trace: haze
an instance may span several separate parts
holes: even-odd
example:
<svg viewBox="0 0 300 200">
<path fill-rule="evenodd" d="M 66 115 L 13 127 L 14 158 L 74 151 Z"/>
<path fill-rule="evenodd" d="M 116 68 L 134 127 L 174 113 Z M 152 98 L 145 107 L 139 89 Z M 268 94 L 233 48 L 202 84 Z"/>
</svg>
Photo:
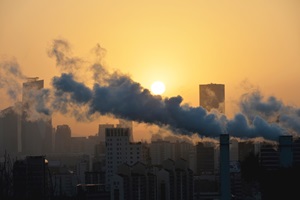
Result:
<svg viewBox="0 0 300 200">
<path fill-rule="evenodd" d="M 225 84 L 226 90 L 225 95 L 226 115 L 230 117 L 239 111 L 238 103 L 240 96 L 252 88 L 258 88 L 264 96 L 275 96 L 286 104 L 294 106 L 300 106 L 300 96 L 297 91 L 300 84 L 299 74 L 300 64 L 300 2 L 296 0 L 236 1 L 191 1 L 187 2 L 177 1 L 79 1 L 34 1 L 0 0 L 0 54 L 2 59 L 15 59 L 19 64 L 24 75 L 31 77 L 38 77 L 45 80 L 45 88 L 50 87 L 51 79 L 60 73 L 55 61 L 47 53 L 54 39 L 63 39 L 69 41 L 71 45 L 72 55 L 93 61 L 97 58 L 90 53 L 98 44 L 107 51 L 102 59 L 106 67 L 129 75 L 134 80 L 146 88 L 150 88 L 152 82 L 156 80 L 162 80 L 168 89 L 163 96 L 172 96 L 181 95 L 185 103 L 198 107 L 199 97 L 199 84 L 212 83 L 220 83 Z M 97 132 L 98 124 L 107 122 L 103 117 L 92 123 L 78 123 L 73 119 L 58 115 L 53 117 L 53 125 L 66 123 L 71 125 L 73 135 L 89 135 Z M 11 105 L 11 101 L 0 91 L 2 97 L 0 110 Z"/>
</svg>

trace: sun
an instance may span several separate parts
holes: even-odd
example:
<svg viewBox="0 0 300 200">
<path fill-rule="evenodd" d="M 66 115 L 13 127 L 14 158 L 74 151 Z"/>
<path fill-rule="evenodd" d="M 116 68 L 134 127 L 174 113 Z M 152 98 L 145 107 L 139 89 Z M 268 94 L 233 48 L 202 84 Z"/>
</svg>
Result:
<svg viewBox="0 0 300 200">
<path fill-rule="evenodd" d="M 159 81 L 156 81 L 152 83 L 151 88 L 151 92 L 156 95 L 160 95 L 164 93 L 165 91 L 165 84 L 163 82 Z"/>
</svg>

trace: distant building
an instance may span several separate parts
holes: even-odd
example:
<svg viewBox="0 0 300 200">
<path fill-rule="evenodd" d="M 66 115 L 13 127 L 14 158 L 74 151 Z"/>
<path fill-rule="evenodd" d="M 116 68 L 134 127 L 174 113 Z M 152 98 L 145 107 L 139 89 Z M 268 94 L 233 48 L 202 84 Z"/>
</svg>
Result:
<svg viewBox="0 0 300 200">
<path fill-rule="evenodd" d="M 298 137 L 294 139 L 293 142 L 293 147 L 292 145 L 293 151 L 293 166 L 298 167 L 300 167 L 300 138 Z"/>
<path fill-rule="evenodd" d="M 168 159 L 162 162 L 162 168 L 156 172 L 157 178 L 157 189 L 158 187 L 157 195 L 158 193 L 157 199 L 161 200 L 166 199 L 170 200 L 174 199 L 178 199 L 193 200 L 193 191 L 194 185 L 193 178 L 194 172 L 188 167 L 188 163 L 183 159 L 179 159 L 175 161 L 171 160 L 172 159 Z"/>
<path fill-rule="evenodd" d="M 74 172 L 60 162 L 58 161 L 49 161 L 48 165 L 51 173 L 53 188 L 53 195 L 56 197 L 72 197 L 76 196 L 76 185 L 78 184 L 78 180 L 77 176 Z"/>
<path fill-rule="evenodd" d="M 143 163 L 138 162 L 133 165 L 123 164 L 119 166 L 116 175 L 114 175 L 113 180 L 111 196 L 111 199 L 137 200 L 141 199 L 145 200 L 149 199 L 156 199 L 157 193 L 157 184 L 156 176 L 154 175 L 152 170 Z"/>
<path fill-rule="evenodd" d="M 250 141 L 242 141 L 238 143 L 238 160 L 242 162 L 243 161 L 251 154 L 255 155 L 255 154 L 259 153 L 256 150 L 256 144 L 254 142 Z"/>
<path fill-rule="evenodd" d="M 206 109 L 208 111 L 212 111 L 210 110 L 215 109 L 222 113 L 225 113 L 225 85 L 223 84 L 216 84 L 210 83 L 212 84 L 200 84 L 199 87 L 199 96 L 200 94 L 199 101 L 199 105 Z"/>
<path fill-rule="evenodd" d="M 230 161 L 238 161 L 239 149 L 238 147 L 239 143 L 237 139 L 230 139 Z"/>
<path fill-rule="evenodd" d="M 278 170 L 280 166 L 279 155 L 278 149 L 278 145 L 272 144 L 264 143 L 261 145 L 260 154 L 260 164 L 263 169 L 268 170 Z"/>
<path fill-rule="evenodd" d="M 174 143 L 172 143 L 168 141 L 160 140 L 155 140 L 157 141 L 152 141 L 150 145 L 150 150 L 151 164 L 154 165 L 160 165 L 162 162 L 163 161 L 167 159 L 174 159 Z"/>
<path fill-rule="evenodd" d="M 105 129 L 108 128 L 114 128 L 114 124 L 99 124 L 98 129 L 98 136 L 100 137 L 100 141 L 104 142 L 105 140 Z"/>
<path fill-rule="evenodd" d="M 71 153 L 80 154 L 84 154 L 82 153 L 86 152 L 86 142 L 87 138 L 83 136 L 79 137 L 71 137 Z"/>
<path fill-rule="evenodd" d="M 13 107 L 10 107 L 5 109 L 0 112 L 0 157 L 4 155 L 5 151 L 6 152 L 12 155 L 16 155 L 21 150 L 20 141 L 21 126 L 20 122 L 20 118 L 22 116 L 16 112 L 15 112 Z"/>
<path fill-rule="evenodd" d="M 44 108 L 38 108 L 42 102 L 37 101 L 38 97 L 42 97 L 42 90 L 44 87 L 44 80 L 38 80 L 38 76 L 34 78 L 28 78 L 27 82 L 23 83 L 22 102 L 23 109 L 21 134 L 22 136 L 22 153 L 26 155 L 38 155 L 47 153 L 51 153 L 53 151 L 52 144 L 52 138 L 53 132 L 52 123 L 52 119 Z"/>
<path fill-rule="evenodd" d="M 147 155 L 146 146 L 142 143 L 134 143 L 130 140 L 132 139 L 130 128 L 106 128 L 106 135 L 105 139 L 106 143 L 106 185 L 107 189 L 109 190 L 111 182 L 111 178 L 117 171 L 118 166 L 124 163 L 130 164 L 131 165 L 139 161 L 145 163 L 147 162 Z"/>
<path fill-rule="evenodd" d="M 71 129 L 68 125 L 64 124 L 65 125 L 58 125 L 55 134 L 55 152 L 58 153 L 66 153 L 70 152 L 71 148 Z"/>
<path fill-rule="evenodd" d="M 195 172 L 197 175 L 208 174 L 214 174 L 215 166 L 214 157 L 214 153 L 215 151 L 213 146 L 205 146 L 203 143 L 199 142 L 196 146 L 196 157 L 197 159 L 196 166 L 197 171 Z"/>
<path fill-rule="evenodd" d="M 146 200 L 150 199 L 165 200 L 181 199 L 188 200 L 193 200 L 193 171 L 188 168 L 188 162 L 183 159 L 179 159 L 175 161 L 171 159 L 166 159 L 168 160 L 163 161 L 161 165 L 157 166 L 149 165 L 145 165 L 144 163 L 138 162 L 132 165 L 124 164 L 119 166 L 116 174 L 113 178 L 112 190 L 111 195 L 111 199 L 138 200 Z"/>
</svg>

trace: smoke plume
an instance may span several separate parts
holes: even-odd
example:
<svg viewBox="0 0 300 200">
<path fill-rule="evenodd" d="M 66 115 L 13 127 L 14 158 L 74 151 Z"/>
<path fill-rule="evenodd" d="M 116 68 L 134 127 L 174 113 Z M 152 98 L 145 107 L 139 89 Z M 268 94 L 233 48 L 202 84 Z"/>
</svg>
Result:
<svg viewBox="0 0 300 200">
<path fill-rule="evenodd" d="M 25 80 L 25 76 L 22 73 L 19 65 L 15 59 L 11 59 L 7 60 L 3 60 L 0 64 L 0 89 L 4 89 L 9 98 L 15 101 L 18 99 L 18 95 L 21 94 L 22 87 L 21 86 L 21 82 Z"/>
<path fill-rule="evenodd" d="M 38 101 L 43 101 L 35 107 L 40 109 L 36 111 L 45 113 L 59 112 L 63 114 L 73 116 L 78 120 L 93 120 L 100 115 L 112 115 L 118 118 L 167 127 L 174 132 L 186 135 L 192 135 L 197 134 L 201 137 L 217 138 L 221 134 L 225 133 L 238 138 L 244 139 L 261 137 L 268 140 L 277 140 L 279 135 L 290 134 L 298 135 L 300 132 L 300 110 L 289 106 L 284 105 L 281 101 L 274 97 L 270 97 L 265 100 L 258 90 L 242 96 L 240 103 L 240 112 L 235 115 L 233 119 L 228 119 L 225 115 L 215 112 L 209 112 L 202 107 L 194 107 L 187 104 L 183 104 L 183 99 L 180 95 L 171 97 L 163 97 L 159 95 L 153 95 L 148 89 L 144 88 L 138 83 L 132 80 L 129 76 L 116 71 L 110 72 L 105 68 L 102 61 L 106 51 L 98 44 L 94 50 L 98 57 L 96 63 L 88 63 L 79 58 L 70 56 L 70 46 L 68 42 L 64 40 L 54 40 L 52 46 L 48 52 L 49 56 L 55 58 L 57 63 L 57 67 L 60 67 L 62 72 L 60 76 L 53 77 L 51 82 L 53 88 L 49 89 Z M 77 69 L 87 67 L 87 71 L 91 72 L 91 78 L 92 84 L 87 84 L 75 75 Z M 1 78 L 0 85 L 3 89 L 3 84 L 9 81 Z M 13 69 L 6 66 L 6 72 Z M 21 76 L 21 73 L 15 73 L 16 77 Z M 19 90 L 12 90 L 16 92 Z"/>
</svg>

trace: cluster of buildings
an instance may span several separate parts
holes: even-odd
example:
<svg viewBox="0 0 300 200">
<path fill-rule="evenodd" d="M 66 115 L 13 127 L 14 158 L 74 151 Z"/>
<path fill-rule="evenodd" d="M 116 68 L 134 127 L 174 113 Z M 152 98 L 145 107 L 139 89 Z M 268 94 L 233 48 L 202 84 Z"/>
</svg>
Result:
<svg viewBox="0 0 300 200">
<path fill-rule="evenodd" d="M 132 142 L 130 138 L 131 133 L 130 128 L 116 126 L 112 128 L 106 128 L 105 135 L 105 147 L 101 150 L 95 147 L 95 152 L 91 154 L 74 154 L 70 153 L 28 156 L 15 160 L 12 166 L 13 193 L 17 198 L 21 196 L 27 199 L 37 198 L 42 199 L 69 197 L 75 197 L 81 199 L 189 199 L 244 199 L 248 196 L 263 195 L 259 189 L 255 191 L 245 191 L 241 165 L 250 155 L 257 156 L 260 168 L 266 171 L 271 172 L 300 166 L 300 140 L 289 136 L 280 136 L 278 142 L 273 144 L 267 143 L 256 143 L 249 141 L 238 141 L 226 134 L 220 136 L 218 144 L 207 143 L 187 144 L 187 142 L 180 141 L 173 143 L 161 140 L 154 141 L 150 143 Z M 155 152 L 159 143 L 163 146 L 160 155 Z M 184 158 L 184 154 L 189 156 Z M 275 182 L 280 180 L 272 180 Z"/>
<path fill-rule="evenodd" d="M 149 143 L 145 142 L 135 142 L 133 138 L 133 128 L 132 123 L 121 119 L 119 124 L 99 124 L 98 133 L 92 136 L 84 137 L 72 137 L 71 128 L 66 124 L 59 125 L 55 128 L 52 127 L 51 118 L 30 121 L 26 118 L 30 108 L 30 91 L 23 95 L 23 101 L 20 105 L 23 112 L 15 112 L 16 107 L 11 107 L 1 111 L 0 118 L 0 157 L 8 152 L 11 159 L 1 158 L 0 163 L 0 199 L 10 196 L 15 198 L 30 199 L 126 199 L 130 200 L 141 199 L 151 199 L 218 200 L 256 198 L 267 197 L 266 193 L 262 194 L 261 188 L 246 190 L 242 165 L 252 155 L 256 160 L 260 168 L 267 171 L 277 171 L 283 168 L 300 167 L 300 140 L 291 136 L 280 136 L 277 142 L 272 143 L 245 141 L 232 138 L 227 134 L 220 135 L 219 139 L 214 142 L 199 142 L 195 144 L 184 141 L 173 142 L 162 139 L 153 140 Z M 223 84 L 200 85 L 200 105 L 209 110 L 216 109 L 223 113 L 225 112 L 225 105 L 224 101 L 225 89 Z M 24 83 L 23 87 L 29 91 L 43 88 L 43 81 L 35 78 Z M 264 192 L 269 190 L 263 188 Z"/>
</svg>

